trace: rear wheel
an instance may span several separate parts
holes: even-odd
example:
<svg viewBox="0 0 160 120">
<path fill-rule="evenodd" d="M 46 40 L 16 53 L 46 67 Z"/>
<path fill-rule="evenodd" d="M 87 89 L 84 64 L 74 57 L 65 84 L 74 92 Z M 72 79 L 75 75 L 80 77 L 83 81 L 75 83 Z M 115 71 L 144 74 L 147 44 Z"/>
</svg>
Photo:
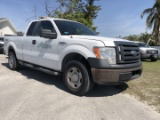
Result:
<svg viewBox="0 0 160 120">
<path fill-rule="evenodd" d="M 80 96 L 85 94 L 91 90 L 93 86 L 93 81 L 91 79 L 90 73 L 88 69 L 81 62 L 75 60 L 71 60 L 73 61 L 68 62 L 65 67 L 64 72 L 64 82 L 67 89 L 67 90 L 73 94 L 77 95 L 81 95 Z"/>
<path fill-rule="evenodd" d="M 17 59 L 15 53 L 11 51 L 12 52 L 9 52 L 8 62 L 9 64 L 9 68 L 13 70 L 17 70 L 19 68 L 19 64 Z"/>
</svg>

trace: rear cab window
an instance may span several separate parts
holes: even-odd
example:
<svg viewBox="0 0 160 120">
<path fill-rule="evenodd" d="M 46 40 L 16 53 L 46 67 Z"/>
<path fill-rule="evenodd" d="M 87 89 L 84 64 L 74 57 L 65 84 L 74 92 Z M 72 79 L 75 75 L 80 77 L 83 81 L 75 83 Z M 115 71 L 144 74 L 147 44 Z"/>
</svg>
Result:
<svg viewBox="0 0 160 120">
<path fill-rule="evenodd" d="M 34 31 L 36 27 L 36 24 L 39 22 L 32 22 L 28 30 L 26 35 L 29 36 L 33 36 Z"/>
</svg>

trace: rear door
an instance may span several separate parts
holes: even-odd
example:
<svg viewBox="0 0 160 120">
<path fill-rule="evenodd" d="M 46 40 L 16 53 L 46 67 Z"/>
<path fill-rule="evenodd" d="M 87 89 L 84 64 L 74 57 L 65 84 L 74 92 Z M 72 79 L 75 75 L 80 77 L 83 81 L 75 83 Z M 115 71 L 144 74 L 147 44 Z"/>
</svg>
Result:
<svg viewBox="0 0 160 120">
<path fill-rule="evenodd" d="M 26 32 L 26 36 L 23 37 L 23 60 L 27 62 L 30 62 L 31 64 L 32 60 L 32 51 L 31 53 L 32 49 L 32 40 L 33 40 L 35 36 L 34 37 L 34 32 L 36 29 L 37 24 L 38 26 L 38 22 L 32 22 L 29 28 L 27 34 Z"/>
</svg>

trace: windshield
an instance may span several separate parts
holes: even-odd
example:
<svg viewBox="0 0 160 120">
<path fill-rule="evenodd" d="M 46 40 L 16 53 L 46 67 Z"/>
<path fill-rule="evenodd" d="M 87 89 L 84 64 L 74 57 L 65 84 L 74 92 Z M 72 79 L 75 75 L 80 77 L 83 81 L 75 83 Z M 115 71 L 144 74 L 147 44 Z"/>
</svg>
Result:
<svg viewBox="0 0 160 120">
<path fill-rule="evenodd" d="M 56 20 L 55 21 L 55 22 L 62 36 L 63 35 L 95 35 L 97 34 L 82 24 L 80 23 L 70 21 Z"/>
<path fill-rule="evenodd" d="M 148 47 L 146 48 L 150 47 L 150 46 L 144 43 L 137 43 L 139 47 Z"/>
</svg>

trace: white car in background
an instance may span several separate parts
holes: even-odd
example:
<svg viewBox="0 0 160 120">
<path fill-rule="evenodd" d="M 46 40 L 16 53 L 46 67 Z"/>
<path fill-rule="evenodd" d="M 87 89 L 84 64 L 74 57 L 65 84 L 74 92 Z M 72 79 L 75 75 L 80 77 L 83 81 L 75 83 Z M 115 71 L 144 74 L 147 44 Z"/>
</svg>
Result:
<svg viewBox="0 0 160 120">
<path fill-rule="evenodd" d="M 140 49 L 141 57 L 142 60 L 146 59 L 150 59 L 152 61 L 157 61 L 159 52 L 158 49 L 152 48 L 147 44 L 143 42 L 134 42 L 137 43 Z"/>
<path fill-rule="evenodd" d="M 158 50 L 158 59 L 160 59 L 160 46 L 152 46 L 150 47 L 154 48 Z"/>
</svg>

